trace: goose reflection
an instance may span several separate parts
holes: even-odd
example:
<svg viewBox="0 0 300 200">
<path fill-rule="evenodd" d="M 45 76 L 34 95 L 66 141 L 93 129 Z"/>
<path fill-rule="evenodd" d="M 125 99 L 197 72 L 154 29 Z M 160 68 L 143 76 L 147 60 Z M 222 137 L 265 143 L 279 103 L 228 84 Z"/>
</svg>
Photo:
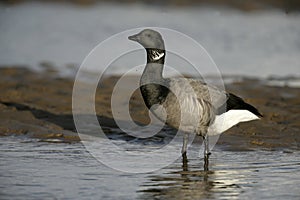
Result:
<svg viewBox="0 0 300 200">
<path fill-rule="evenodd" d="M 149 177 L 150 180 L 140 187 L 145 188 L 138 192 L 141 192 L 140 199 L 193 199 L 205 199 L 210 198 L 212 194 L 211 190 L 212 190 L 215 184 L 214 182 L 210 180 L 210 176 L 214 174 L 214 171 L 206 171 L 202 170 L 190 171 L 188 165 L 188 159 L 183 159 L 182 163 L 181 170 L 167 173 L 165 174 L 154 176 Z M 197 166 L 194 167 L 197 169 Z"/>
<path fill-rule="evenodd" d="M 239 199 L 241 194 L 244 192 L 242 187 L 240 185 L 245 181 L 243 177 L 238 173 L 241 171 L 231 170 L 211 170 L 207 171 L 203 170 L 198 170 L 199 163 L 194 160 L 189 161 L 184 158 L 174 164 L 180 167 L 179 163 L 183 162 L 180 168 L 176 171 L 168 172 L 158 175 L 152 175 L 148 177 L 148 181 L 141 186 L 139 192 L 140 192 L 139 199 L 176 199 L 180 200 L 189 199 L 218 199 L 221 197 L 230 197 L 230 199 Z M 169 166 L 167 170 L 172 169 L 172 166 Z"/>
</svg>

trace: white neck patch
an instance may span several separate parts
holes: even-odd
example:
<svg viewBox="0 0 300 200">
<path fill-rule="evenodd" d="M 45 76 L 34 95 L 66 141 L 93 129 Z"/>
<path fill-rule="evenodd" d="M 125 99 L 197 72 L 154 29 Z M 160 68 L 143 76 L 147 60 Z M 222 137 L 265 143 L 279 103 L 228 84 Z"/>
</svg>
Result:
<svg viewBox="0 0 300 200">
<path fill-rule="evenodd" d="M 152 52 L 151 50 L 151 55 L 150 56 L 152 60 L 156 61 L 162 58 L 165 54 L 164 52 L 160 52 L 153 50 Z"/>
</svg>

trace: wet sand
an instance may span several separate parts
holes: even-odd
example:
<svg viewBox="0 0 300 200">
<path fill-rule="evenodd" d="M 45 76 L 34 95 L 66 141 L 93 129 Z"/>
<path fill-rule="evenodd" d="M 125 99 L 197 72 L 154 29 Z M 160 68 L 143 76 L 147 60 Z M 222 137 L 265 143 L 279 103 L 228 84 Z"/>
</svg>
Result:
<svg viewBox="0 0 300 200">
<path fill-rule="evenodd" d="M 34 72 L 24 68 L 18 67 L 13 68 L 0 68 L 0 135 L 3 137 L 11 135 L 24 135 L 27 137 L 33 137 L 45 142 L 77 142 L 80 140 L 75 128 L 72 115 L 72 92 L 74 79 L 68 78 L 59 78 L 55 71 L 50 70 L 43 72 Z M 264 116 L 261 120 L 246 123 L 242 123 L 225 132 L 220 138 L 218 142 L 219 147 L 227 150 L 238 151 L 243 151 L 259 149 L 292 151 L 300 148 L 300 90 L 296 88 L 267 86 L 257 79 L 253 79 L 245 78 L 245 79 L 226 85 L 226 90 L 237 94 L 242 97 L 248 102 L 254 105 L 261 111 Z M 107 133 L 109 134 L 109 127 L 116 127 L 112 116 L 110 106 L 110 98 L 113 86 L 119 78 L 115 76 L 104 78 L 100 87 L 99 85 L 96 95 L 96 110 L 100 123 L 107 128 Z M 149 122 L 148 112 L 145 106 L 138 90 L 133 95 L 130 102 L 130 112 L 134 120 L 144 124 Z"/>
</svg>

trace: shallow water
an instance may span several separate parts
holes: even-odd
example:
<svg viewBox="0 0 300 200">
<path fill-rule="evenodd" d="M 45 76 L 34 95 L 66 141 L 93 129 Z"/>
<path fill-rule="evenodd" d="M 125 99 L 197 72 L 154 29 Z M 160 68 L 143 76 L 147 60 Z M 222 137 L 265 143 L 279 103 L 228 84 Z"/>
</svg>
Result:
<svg viewBox="0 0 300 200">
<path fill-rule="evenodd" d="M 202 172 L 202 160 L 195 157 L 189 159 L 188 166 L 182 166 L 181 158 L 166 168 L 148 174 L 133 174 L 118 172 L 107 167 L 96 160 L 89 154 L 81 143 L 68 144 L 60 143 L 46 143 L 24 137 L 11 137 L 2 137 L 0 141 L 0 191 L 1 199 L 81 199 L 85 198 L 92 199 L 270 199 L 299 199 L 300 193 L 298 188 L 300 184 L 300 159 L 299 152 L 261 151 L 223 151 L 218 145 L 214 148 L 210 161 L 210 172 Z"/>
<path fill-rule="evenodd" d="M 62 4 L 31 2 L 12 6 L 0 5 L 0 22 L 1 28 L 0 33 L 0 60 L 2 65 L 10 65 L 19 64 L 28 66 L 32 68 L 39 68 L 39 63 L 45 61 L 49 62 L 64 75 L 73 75 L 74 71 L 70 70 L 71 65 L 79 66 L 92 49 L 101 42 L 107 39 L 113 35 L 132 28 L 157 26 L 173 29 L 181 32 L 193 38 L 206 49 L 217 64 L 223 74 L 245 75 L 259 77 L 267 77 L 271 75 L 285 76 L 290 75 L 299 76 L 299 51 L 300 17 L 299 13 L 287 14 L 278 10 L 274 10 L 254 12 L 242 12 L 235 10 L 222 8 L 194 7 L 170 7 L 150 6 L 139 4 L 99 4 L 89 7 L 81 7 Z M 144 54 L 140 58 L 133 59 L 129 56 L 122 64 L 115 67 L 111 72 L 117 74 L 126 72 L 134 66 L 144 63 Z M 198 58 L 200 53 L 190 50 L 190 46 L 185 46 L 185 41 L 178 44 L 181 49 L 186 47 L 186 53 Z M 92 66 L 97 73 L 99 68 L 104 70 L 108 66 L 102 65 L 99 61 Z M 194 74 L 191 67 L 180 68 L 180 72 L 186 74 Z M 200 71 L 203 75 L 210 74 L 214 72 L 208 67 Z M 114 54 L 115 48 L 106 48 L 105 50 L 109 55 L 120 56 Z M 128 45 L 135 47 L 140 46 L 128 41 Z M 166 40 L 166 47 L 169 51 L 169 45 Z M 177 38 L 169 40 L 178 42 Z M 41 47 L 45 47 L 41 52 Z M 166 60 L 168 64 L 168 55 Z"/>
</svg>

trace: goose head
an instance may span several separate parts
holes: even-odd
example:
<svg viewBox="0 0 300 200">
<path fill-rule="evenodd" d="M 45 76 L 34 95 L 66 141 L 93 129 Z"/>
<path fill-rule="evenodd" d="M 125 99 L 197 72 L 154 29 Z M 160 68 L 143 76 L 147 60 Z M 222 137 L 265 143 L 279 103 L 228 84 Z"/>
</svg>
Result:
<svg viewBox="0 0 300 200">
<path fill-rule="evenodd" d="M 150 48 L 164 50 L 164 42 L 160 33 L 151 29 L 145 29 L 140 32 L 134 35 L 128 37 L 129 40 L 135 41 L 142 45 L 143 47 L 147 49 Z"/>
</svg>

